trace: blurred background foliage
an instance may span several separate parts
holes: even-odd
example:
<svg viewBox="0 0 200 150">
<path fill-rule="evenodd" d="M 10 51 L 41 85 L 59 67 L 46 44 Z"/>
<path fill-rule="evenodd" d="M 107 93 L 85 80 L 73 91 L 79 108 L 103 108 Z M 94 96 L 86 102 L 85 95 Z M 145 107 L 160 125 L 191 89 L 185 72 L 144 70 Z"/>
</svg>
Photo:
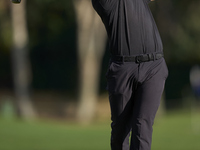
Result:
<svg viewBox="0 0 200 150">
<path fill-rule="evenodd" d="M 77 46 L 77 25 L 74 5 L 72 0 L 33 0 L 35 1 L 28 0 L 26 6 L 26 12 L 29 36 L 29 56 L 31 64 L 32 78 L 31 87 L 34 92 L 40 91 L 55 92 L 66 93 L 73 97 L 75 101 L 77 94 L 78 69 Z M 163 42 L 165 56 L 169 70 L 169 76 L 166 83 L 165 99 L 166 109 L 183 107 L 187 98 L 192 95 L 191 92 L 189 80 L 189 73 L 190 69 L 193 65 L 200 64 L 200 16 L 200 0 L 158 0 L 149 4 L 159 29 Z M 9 0 L 1 0 L 0 4 L 0 83 L 1 97 L 5 91 L 13 92 L 13 82 L 11 60 L 12 38 L 11 15 L 11 4 Z M 100 89 L 99 94 L 105 93 L 106 82 L 105 75 L 109 58 L 109 51 L 107 46 L 104 56 L 101 69 Z"/>
<path fill-rule="evenodd" d="M 32 68 L 33 78 L 32 87 L 36 89 L 41 89 L 74 90 L 76 84 L 77 70 L 76 61 L 77 63 L 76 52 L 76 26 L 74 10 L 72 3 L 73 2 L 69 0 L 67 1 L 63 0 L 59 1 L 51 0 L 47 0 L 41 1 L 38 0 L 34 1 L 27 1 L 27 19 L 29 35 L 29 45 L 30 57 Z M 0 24 L 1 29 L 0 36 L 1 40 L 0 45 L 0 59 L 1 63 L 0 86 L 2 88 L 7 88 L 12 89 L 12 82 L 10 62 L 10 56 L 12 45 L 12 34 L 10 14 L 10 1 L 2 0 L 0 5 L 1 9 Z"/>
<path fill-rule="evenodd" d="M 76 64 L 77 60 L 76 55 L 76 26 L 74 10 L 71 0 L 66 1 L 64 0 L 57 1 L 53 0 L 46 0 L 42 1 L 36 0 L 38 1 L 27 1 L 27 16 L 28 26 L 30 37 L 30 55 L 32 67 L 33 75 L 33 79 L 32 86 L 37 89 L 41 89 L 74 90 L 76 85 L 77 72 L 77 68 Z"/>
</svg>

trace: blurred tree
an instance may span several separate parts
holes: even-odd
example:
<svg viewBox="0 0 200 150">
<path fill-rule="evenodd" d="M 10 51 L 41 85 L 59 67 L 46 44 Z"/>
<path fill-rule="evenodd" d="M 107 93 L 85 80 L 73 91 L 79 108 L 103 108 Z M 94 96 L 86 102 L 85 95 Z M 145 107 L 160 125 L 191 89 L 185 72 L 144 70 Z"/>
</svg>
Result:
<svg viewBox="0 0 200 150">
<path fill-rule="evenodd" d="M 11 29 L 10 14 L 10 1 L 5 0 L 1 0 L 0 3 L 0 88 L 10 88 L 12 84 L 12 80 L 10 65 L 10 50 L 12 42 L 11 37 L 11 33 L 12 33 Z"/>
<path fill-rule="evenodd" d="M 33 119 L 35 116 L 35 112 L 33 106 L 31 102 L 29 90 L 30 80 L 31 75 L 28 54 L 29 53 L 28 48 L 28 34 L 26 20 L 26 11 L 25 7 L 26 1 L 24 0 L 20 4 L 16 5 L 17 4 L 11 4 L 11 8 L 12 14 L 11 12 L 12 19 L 13 39 L 12 57 L 13 67 L 14 88 L 14 89 L 17 100 L 16 101 L 19 116 L 23 118 L 24 119 Z"/>
<path fill-rule="evenodd" d="M 199 15 L 200 11 L 200 2 L 196 0 L 189 0 L 191 1 L 183 0 L 178 0 L 176 1 L 170 0 L 166 1 L 156 1 L 154 6 L 152 6 L 154 11 L 154 15 L 160 31 L 163 40 L 164 48 L 165 55 L 168 63 L 173 65 L 182 63 L 191 64 L 199 63 L 200 61 L 200 55 L 199 51 L 200 43 L 198 42 L 200 39 L 200 35 L 199 37 L 200 31 L 199 33 L 200 29 L 199 27 L 200 23 Z"/>
<path fill-rule="evenodd" d="M 102 58 L 105 48 L 107 39 L 106 37 L 106 33 L 102 23 L 100 19 L 93 9 L 92 7 L 91 0 L 74 0 L 74 4 L 76 12 L 77 23 L 78 45 L 79 80 L 79 98 L 78 115 L 78 119 L 82 122 L 87 122 L 94 118 L 95 112 L 95 106 L 97 101 L 98 95 L 99 80 L 100 74 L 100 70 Z"/>
<path fill-rule="evenodd" d="M 30 40 L 29 41 L 31 63 L 31 67 L 33 74 L 32 87 L 36 90 L 53 90 L 57 92 L 64 92 L 71 95 L 76 91 L 77 83 L 77 53 L 76 49 L 77 45 L 76 40 L 76 22 L 73 4 L 73 0 L 41 0 L 35 0 L 33 1 L 27 1 L 27 16 L 29 36 Z"/>
</svg>

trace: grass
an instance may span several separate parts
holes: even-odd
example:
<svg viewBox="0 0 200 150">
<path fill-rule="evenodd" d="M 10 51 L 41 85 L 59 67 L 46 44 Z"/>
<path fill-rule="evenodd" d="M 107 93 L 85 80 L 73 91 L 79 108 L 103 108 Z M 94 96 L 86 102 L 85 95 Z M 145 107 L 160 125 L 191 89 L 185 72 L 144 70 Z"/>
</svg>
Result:
<svg viewBox="0 0 200 150">
<path fill-rule="evenodd" d="M 200 150 L 200 141 L 199 143 L 200 135 L 200 123 L 198 122 L 200 115 L 194 117 L 199 117 L 197 118 L 192 117 L 194 121 L 196 120 L 195 124 L 191 122 L 191 113 L 189 112 L 185 112 L 183 113 L 172 113 L 161 119 L 157 121 L 154 127 L 154 130 L 152 148 L 154 150 Z M 193 128 L 196 126 L 198 128 Z"/>
<path fill-rule="evenodd" d="M 110 127 L 109 122 L 99 123 L 95 123 L 89 126 L 83 126 L 76 124 L 39 121 L 33 123 L 29 123 L 17 120 L 10 120 L 0 119 L 0 150 L 109 150 L 110 148 L 109 142 L 110 136 Z M 191 122 L 191 117 L 190 113 L 186 113 L 175 112 L 156 119 L 154 127 L 152 150 L 200 150 L 200 131 L 196 130 L 193 130 Z"/>
</svg>

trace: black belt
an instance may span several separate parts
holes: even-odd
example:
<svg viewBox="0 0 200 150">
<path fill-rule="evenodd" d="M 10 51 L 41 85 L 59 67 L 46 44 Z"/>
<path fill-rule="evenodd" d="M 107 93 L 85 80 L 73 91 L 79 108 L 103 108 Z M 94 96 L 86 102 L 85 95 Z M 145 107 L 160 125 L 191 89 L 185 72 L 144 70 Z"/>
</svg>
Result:
<svg viewBox="0 0 200 150">
<path fill-rule="evenodd" d="M 144 54 L 135 56 L 113 56 L 110 58 L 114 61 L 121 62 L 133 62 L 138 63 L 152 61 L 157 60 L 163 57 L 164 56 L 163 53 L 152 53 L 148 54 Z"/>
</svg>

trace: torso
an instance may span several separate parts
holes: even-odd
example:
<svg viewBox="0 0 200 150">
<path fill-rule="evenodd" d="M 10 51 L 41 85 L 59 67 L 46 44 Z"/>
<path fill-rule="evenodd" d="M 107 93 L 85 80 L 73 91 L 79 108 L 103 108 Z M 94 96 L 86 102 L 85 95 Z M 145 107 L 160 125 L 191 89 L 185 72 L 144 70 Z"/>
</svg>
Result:
<svg viewBox="0 0 200 150">
<path fill-rule="evenodd" d="M 133 55 L 144 54 L 148 53 L 161 52 L 163 48 L 161 39 L 156 25 L 148 5 L 148 0 L 92 0 L 93 6 L 101 18 L 105 26 L 109 38 L 111 54 L 116 55 L 128 55 L 126 56 Z"/>
</svg>

